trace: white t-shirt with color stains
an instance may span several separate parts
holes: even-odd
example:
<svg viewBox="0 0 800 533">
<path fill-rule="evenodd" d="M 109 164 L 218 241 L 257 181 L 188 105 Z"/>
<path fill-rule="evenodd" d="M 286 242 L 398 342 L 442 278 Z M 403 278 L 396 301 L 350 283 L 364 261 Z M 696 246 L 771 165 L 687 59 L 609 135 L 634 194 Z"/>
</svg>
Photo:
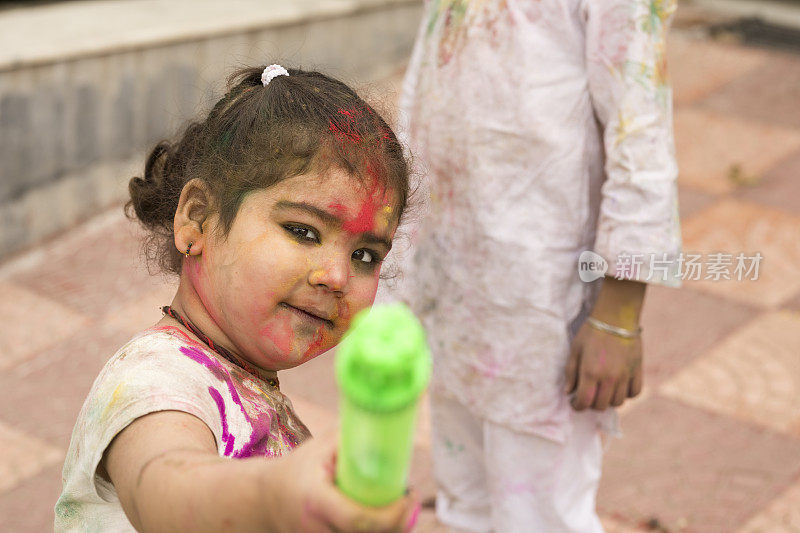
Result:
<svg viewBox="0 0 800 533">
<path fill-rule="evenodd" d="M 55 508 L 55 531 L 134 531 L 121 506 L 114 486 L 97 472 L 104 452 L 114 437 L 137 418 L 152 412 L 167 410 L 183 411 L 199 418 L 209 427 L 215 438 L 219 455 L 232 458 L 244 458 L 254 456 L 275 457 L 289 451 L 311 435 L 296 415 L 288 398 L 275 387 L 229 362 L 179 329 L 171 326 L 159 326 L 141 332 L 120 349 L 107 363 L 95 381 L 83 406 L 73 432 L 62 475 L 63 489 Z"/>
</svg>

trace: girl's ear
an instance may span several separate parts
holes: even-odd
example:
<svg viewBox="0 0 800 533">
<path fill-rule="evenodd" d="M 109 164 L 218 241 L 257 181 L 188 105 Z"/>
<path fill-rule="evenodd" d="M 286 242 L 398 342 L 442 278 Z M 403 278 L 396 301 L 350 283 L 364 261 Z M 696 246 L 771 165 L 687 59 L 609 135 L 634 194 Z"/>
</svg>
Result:
<svg viewBox="0 0 800 533">
<path fill-rule="evenodd" d="M 210 187 L 202 180 L 196 178 L 187 182 L 184 186 L 181 193 L 173 222 L 175 246 L 181 253 L 191 255 L 200 255 L 208 235 L 204 231 L 205 223 L 210 215 L 212 205 Z"/>
</svg>

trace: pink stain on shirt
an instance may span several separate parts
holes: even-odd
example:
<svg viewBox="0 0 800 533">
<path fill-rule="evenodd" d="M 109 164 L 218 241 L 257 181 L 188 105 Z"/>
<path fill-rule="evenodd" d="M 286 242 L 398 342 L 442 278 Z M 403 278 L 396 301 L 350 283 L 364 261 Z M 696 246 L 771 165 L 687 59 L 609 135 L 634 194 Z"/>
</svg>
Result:
<svg viewBox="0 0 800 533">
<path fill-rule="evenodd" d="M 234 444 L 234 437 L 229 433 L 224 400 L 219 391 L 213 387 L 209 387 L 208 391 L 217 405 L 220 415 L 222 430 L 221 440 L 225 443 L 225 448 L 223 454 L 225 456 L 230 456 L 232 452 Z"/>
<path fill-rule="evenodd" d="M 277 414 L 271 409 L 265 412 L 259 410 L 254 418 L 249 415 L 242 399 L 237 391 L 230 373 L 220 361 L 206 353 L 205 350 L 192 346 L 180 347 L 181 352 L 194 361 L 208 368 L 215 376 L 226 384 L 229 393 L 234 404 L 238 406 L 245 420 L 253 429 L 247 442 L 238 450 L 234 452 L 235 440 L 229 429 L 228 415 L 222 393 L 214 387 L 209 387 L 208 391 L 218 408 L 222 430 L 221 440 L 225 444 L 224 455 L 235 458 L 244 458 L 254 456 L 273 456 L 268 444 L 273 435 L 273 427 L 277 425 L 279 437 L 286 444 L 292 447 L 297 446 L 298 438 L 281 425 Z"/>
<path fill-rule="evenodd" d="M 506 490 L 507 494 L 513 495 L 536 493 L 537 491 L 536 487 L 533 483 L 524 481 L 518 482 L 511 482 L 507 485 Z"/>
</svg>

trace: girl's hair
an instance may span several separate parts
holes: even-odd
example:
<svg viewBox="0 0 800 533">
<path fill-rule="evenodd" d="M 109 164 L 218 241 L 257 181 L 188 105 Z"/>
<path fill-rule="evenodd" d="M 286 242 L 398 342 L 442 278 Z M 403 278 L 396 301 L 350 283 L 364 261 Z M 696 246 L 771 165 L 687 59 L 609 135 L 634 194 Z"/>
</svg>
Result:
<svg viewBox="0 0 800 533">
<path fill-rule="evenodd" d="M 285 179 L 313 171 L 324 172 L 330 168 L 342 169 L 360 180 L 373 192 L 376 187 L 394 192 L 398 219 L 405 209 L 409 192 L 408 165 L 396 136 L 382 118 L 347 85 L 320 73 L 288 68 L 289 76 L 277 76 L 264 87 L 261 80 L 263 66 L 238 70 L 230 77 L 228 93 L 218 101 L 204 121 L 190 123 L 179 140 L 159 142 L 147 158 L 143 177 L 133 177 L 129 183 L 130 200 L 125 207 L 127 216 L 137 218 L 149 232 L 145 247 L 147 258 L 166 272 L 180 273 L 182 255 L 174 246 L 173 221 L 182 189 L 190 179 L 199 178 L 209 186 L 223 234 L 227 235 L 245 195 L 252 191 L 269 187 Z"/>
</svg>

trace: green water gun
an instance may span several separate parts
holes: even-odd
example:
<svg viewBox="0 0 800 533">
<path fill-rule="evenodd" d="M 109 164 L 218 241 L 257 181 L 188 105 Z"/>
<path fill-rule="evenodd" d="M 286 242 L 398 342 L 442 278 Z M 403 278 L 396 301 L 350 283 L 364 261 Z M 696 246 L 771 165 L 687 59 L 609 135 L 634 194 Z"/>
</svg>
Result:
<svg viewBox="0 0 800 533">
<path fill-rule="evenodd" d="M 380 506 L 388 504 L 404 496 L 413 443 L 414 426 L 418 400 L 429 380 L 431 368 L 430 357 L 423 328 L 408 308 L 400 303 L 364 310 L 357 314 L 338 349 L 335 364 L 335 372 L 341 395 L 339 449 L 336 470 L 336 482 L 340 489 L 351 498 L 365 505 Z"/>
</svg>

